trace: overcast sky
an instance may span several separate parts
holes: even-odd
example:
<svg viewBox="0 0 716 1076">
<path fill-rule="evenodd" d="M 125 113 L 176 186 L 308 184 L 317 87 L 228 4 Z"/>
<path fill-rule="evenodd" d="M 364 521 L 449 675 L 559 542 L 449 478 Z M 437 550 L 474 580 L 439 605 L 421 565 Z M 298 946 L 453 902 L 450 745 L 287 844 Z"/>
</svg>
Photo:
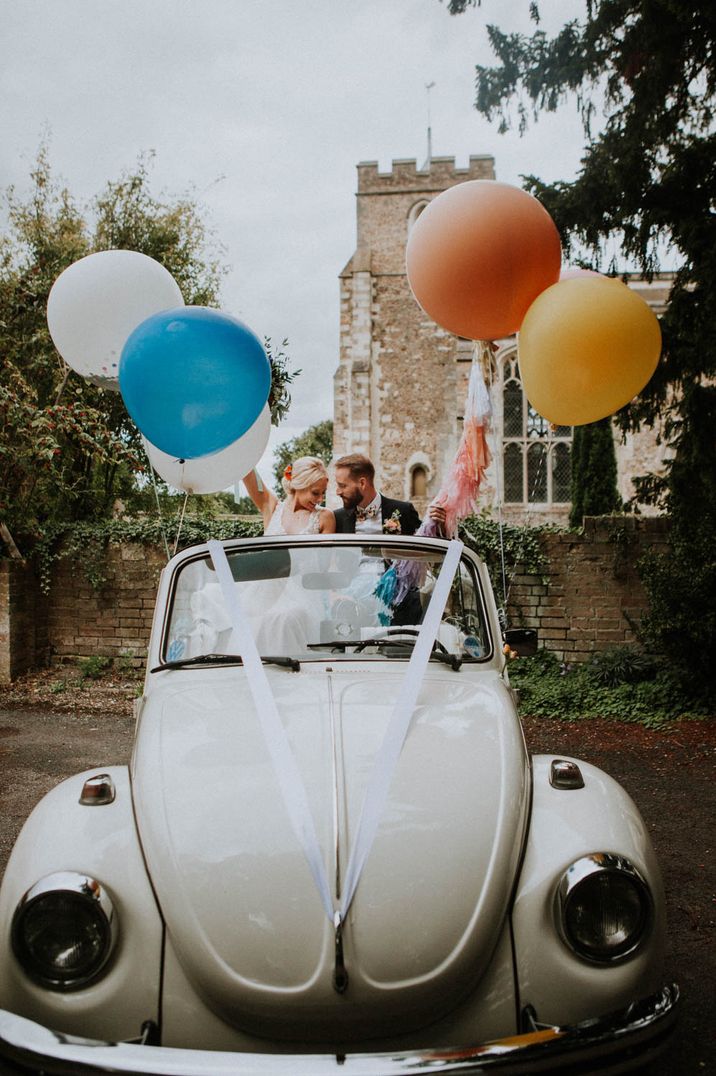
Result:
<svg viewBox="0 0 716 1076">
<path fill-rule="evenodd" d="M 475 63 L 492 63 L 485 26 L 492 21 L 505 31 L 529 30 L 528 0 L 483 0 L 482 6 L 452 18 L 439 0 L 0 0 L 0 83 L 3 117 L 0 151 L 0 185 L 27 189 L 29 171 L 43 135 L 49 131 L 51 165 L 79 201 L 87 200 L 149 150 L 157 153 L 151 174 L 154 193 L 178 196 L 193 191 L 225 252 L 223 261 L 231 267 L 223 288 L 223 309 L 244 319 L 259 336 L 289 337 L 292 362 L 304 371 L 294 386 L 292 414 L 271 441 L 282 441 L 332 414 L 332 377 L 338 362 L 338 275 L 355 248 L 356 163 L 375 159 L 387 170 L 392 158 L 426 159 L 428 82 L 434 155 L 450 155 L 465 165 L 470 154 L 494 154 L 498 179 L 518 184 L 520 173 L 534 173 L 546 179 L 571 178 L 579 167 L 583 138 L 574 104 L 543 120 L 521 140 L 515 132 L 502 136 L 473 110 Z M 583 8 L 580 0 L 542 2 L 543 28 L 549 32 Z"/>
</svg>

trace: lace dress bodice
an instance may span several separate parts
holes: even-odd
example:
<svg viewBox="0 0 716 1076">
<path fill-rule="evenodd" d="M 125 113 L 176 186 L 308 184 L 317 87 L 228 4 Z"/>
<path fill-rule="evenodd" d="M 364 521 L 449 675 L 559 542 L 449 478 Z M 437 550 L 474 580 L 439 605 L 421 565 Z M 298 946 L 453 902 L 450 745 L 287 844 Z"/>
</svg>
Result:
<svg viewBox="0 0 716 1076">
<path fill-rule="evenodd" d="M 279 501 L 265 530 L 265 535 L 284 535 L 290 533 L 285 530 L 282 521 L 282 516 L 285 505 L 285 501 Z M 300 531 L 294 533 L 309 534 L 318 534 L 320 525 L 320 509 L 315 509 L 310 514 L 306 527 Z"/>
</svg>

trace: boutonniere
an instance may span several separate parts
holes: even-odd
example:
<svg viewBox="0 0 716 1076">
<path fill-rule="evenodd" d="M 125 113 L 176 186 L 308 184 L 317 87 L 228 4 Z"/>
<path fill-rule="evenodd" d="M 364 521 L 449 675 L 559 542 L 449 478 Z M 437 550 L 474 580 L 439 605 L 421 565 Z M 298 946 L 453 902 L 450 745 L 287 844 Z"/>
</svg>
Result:
<svg viewBox="0 0 716 1076">
<path fill-rule="evenodd" d="M 395 509 L 390 517 L 383 522 L 383 533 L 388 534 L 401 534 L 400 509 Z"/>
</svg>

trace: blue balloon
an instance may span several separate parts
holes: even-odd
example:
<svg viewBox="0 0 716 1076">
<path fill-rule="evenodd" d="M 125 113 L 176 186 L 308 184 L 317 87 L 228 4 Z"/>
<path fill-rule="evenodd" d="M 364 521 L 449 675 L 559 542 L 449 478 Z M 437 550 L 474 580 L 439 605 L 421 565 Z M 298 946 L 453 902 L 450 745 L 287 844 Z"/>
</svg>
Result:
<svg viewBox="0 0 716 1076">
<path fill-rule="evenodd" d="M 160 450 L 179 459 L 192 459 L 222 450 L 243 435 L 255 422 L 267 402 L 271 382 L 270 365 L 260 340 L 245 324 L 228 314 L 206 307 L 188 306 L 153 314 L 135 329 L 124 344 L 119 365 L 119 386 L 129 414 L 145 437 Z"/>
</svg>

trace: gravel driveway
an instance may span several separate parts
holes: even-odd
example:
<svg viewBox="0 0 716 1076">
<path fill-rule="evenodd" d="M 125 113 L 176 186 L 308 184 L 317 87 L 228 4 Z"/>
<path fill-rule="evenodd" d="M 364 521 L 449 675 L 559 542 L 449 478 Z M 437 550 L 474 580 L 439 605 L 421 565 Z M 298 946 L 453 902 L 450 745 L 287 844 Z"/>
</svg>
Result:
<svg viewBox="0 0 716 1076">
<path fill-rule="evenodd" d="M 530 751 L 579 756 L 605 769 L 625 786 L 646 817 L 665 878 L 670 932 L 666 977 L 680 982 L 683 998 L 680 1022 L 668 1052 L 647 1070 L 654 1076 L 670 1076 L 713 1071 L 715 1054 L 713 1000 L 716 995 L 716 954 L 714 944 L 714 758 L 716 743 L 716 722 L 682 722 L 668 732 L 650 732 L 639 726 L 597 721 L 565 722 L 527 719 L 525 729 Z M 0 875 L 21 824 L 34 803 L 62 778 L 84 769 L 128 762 L 132 732 L 131 702 L 135 685 L 117 687 L 103 697 L 101 688 L 54 697 L 64 710 L 20 707 L 16 702 L 36 698 L 47 703 L 44 691 L 6 692 L 0 708 Z"/>
</svg>

